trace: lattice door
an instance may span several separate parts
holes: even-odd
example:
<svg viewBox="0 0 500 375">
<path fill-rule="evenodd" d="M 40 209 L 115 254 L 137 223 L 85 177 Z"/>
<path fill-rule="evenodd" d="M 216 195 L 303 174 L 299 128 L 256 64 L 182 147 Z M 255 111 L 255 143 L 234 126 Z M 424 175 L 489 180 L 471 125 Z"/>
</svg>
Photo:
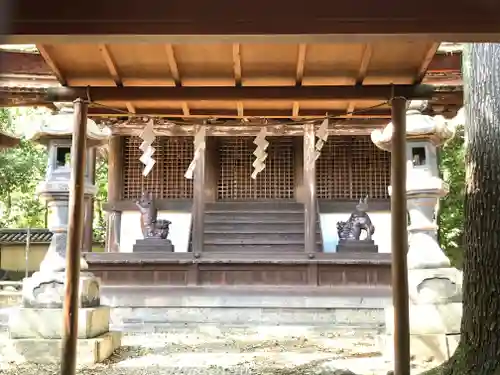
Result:
<svg viewBox="0 0 500 375">
<path fill-rule="evenodd" d="M 154 198 L 159 199 L 190 199 L 192 196 L 192 180 L 184 179 L 184 174 L 189 165 L 193 156 L 193 137 L 157 137 L 153 145 L 156 149 L 154 156 L 156 163 L 149 175 L 144 178 L 142 174 L 143 166 L 139 159 L 143 152 L 138 148 L 143 141 L 137 137 L 125 137 L 123 180 L 124 178 L 123 199 L 134 199 L 138 198 L 143 190 L 153 193 Z"/>
<path fill-rule="evenodd" d="M 224 137 L 219 140 L 220 172 L 218 186 L 218 198 L 222 200 L 261 200 L 294 199 L 294 170 L 293 139 L 289 137 L 268 137 L 269 145 L 267 152 L 266 168 L 258 175 L 256 180 L 250 179 L 253 169 L 252 164 L 255 159 L 253 153 L 256 147 L 253 143 L 253 137 Z"/>
<path fill-rule="evenodd" d="M 371 141 L 369 136 L 331 136 L 323 147 L 321 155 L 317 162 L 316 168 L 317 178 L 317 195 L 319 199 L 358 199 L 367 195 L 373 199 L 384 199 L 389 198 L 387 188 L 390 184 L 390 153 L 378 149 Z"/>
</svg>

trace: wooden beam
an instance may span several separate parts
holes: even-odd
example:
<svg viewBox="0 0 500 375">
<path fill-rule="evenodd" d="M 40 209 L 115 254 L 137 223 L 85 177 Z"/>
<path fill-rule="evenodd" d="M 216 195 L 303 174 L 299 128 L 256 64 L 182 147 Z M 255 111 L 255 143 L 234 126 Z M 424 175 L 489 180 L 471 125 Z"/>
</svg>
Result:
<svg viewBox="0 0 500 375">
<path fill-rule="evenodd" d="M 488 0 L 478 0 L 474 2 L 450 0 L 421 0 L 418 7 L 401 7 L 398 0 L 386 0 L 382 8 L 378 2 L 362 0 L 354 0 L 333 5 L 325 0 L 310 0 L 307 7 L 289 7 L 287 2 L 258 0 L 239 3 L 237 7 L 230 0 L 220 1 L 214 6 L 201 0 L 186 1 L 176 0 L 165 2 L 158 0 L 132 0 L 126 3 L 118 0 L 86 0 L 85 6 L 73 4 L 69 7 L 62 7 L 59 2 L 34 2 L 30 0 L 18 0 L 11 21 L 10 35 L 24 37 L 24 42 L 33 43 L 33 35 L 45 36 L 56 35 L 71 41 L 71 35 L 116 36 L 120 35 L 135 36 L 138 41 L 148 36 L 186 35 L 199 42 L 203 35 L 219 36 L 219 41 L 230 35 L 238 36 L 285 35 L 296 37 L 308 34 L 337 35 L 338 41 L 359 40 L 370 35 L 382 38 L 396 34 L 405 36 L 409 39 L 418 37 L 436 40 L 467 41 L 500 41 L 500 31 L 498 27 L 498 15 L 500 11 L 500 2 Z"/>
<path fill-rule="evenodd" d="M 431 62 L 436 54 L 437 51 L 439 47 L 440 43 L 432 43 L 429 47 L 420 66 L 417 71 L 417 75 L 415 80 L 414 83 L 418 84 L 422 82 L 425 77 L 426 73 Z"/>
<path fill-rule="evenodd" d="M 409 99 L 429 99 L 436 95 L 434 87 L 426 85 L 372 85 L 364 86 L 358 85 L 356 86 L 340 86 L 260 87 L 163 87 L 159 86 L 149 87 L 53 87 L 46 89 L 46 100 L 57 102 L 69 102 L 76 98 L 89 96 L 95 102 L 110 101 L 127 101 L 150 100 L 177 101 L 205 101 L 208 97 L 212 100 L 231 100 L 235 101 L 252 100 L 289 100 L 294 101 L 309 100 L 388 100 L 395 96 L 400 96 Z"/>
<path fill-rule="evenodd" d="M 36 46 L 41 55 L 56 77 L 61 85 L 66 86 L 67 82 L 63 74 L 57 65 L 52 58 L 48 50 L 47 46 L 43 45 L 44 44 L 40 44 Z M 76 96 L 73 100 L 77 100 Z"/>
<path fill-rule="evenodd" d="M 114 135 L 109 139 L 108 160 L 108 201 L 112 202 L 122 200 L 123 180 L 123 137 Z M 109 213 L 108 217 L 105 248 L 106 252 L 119 252 L 121 220 L 121 211 L 113 211 Z"/>
<path fill-rule="evenodd" d="M 293 104 L 292 113 L 292 117 L 297 118 L 299 116 L 300 106 L 299 102 L 295 101 Z"/>
<path fill-rule="evenodd" d="M 187 103 L 188 102 L 182 102 L 182 115 L 185 117 L 189 117 L 191 116 L 190 109 Z"/>
<path fill-rule="evenodd" d="M 299 87 L 302 83 L 302 80 L 304 75 L 305 61 L 306 54 L 307 50 L 307 45 L 303 43 L 299 44 L 297 61 L 296 74 L 296 83 Z"/>
<path fill-rule="evenodd" d="M 299 117 L 298 105 L 293 107 L 291 114 L 290 109 L 250 109 L 244 110 L 243 106 L 241 102 L 237 102 L 237 109 L 220 108 L 208 109 L 191 109 L 187 108 L 179 109 L 152 108 L 144 109 L 138 108 L 134 113 L 138 116 L 153 116 L 157 117 L 188 118 L 194 118 L 217 117 L 221 118 L 250 117 L 270 117 L 282 118 Z M 391 114 L 389 109 L 376 109 L 364 112 L 357 115 L 350 115 L 341 110 L 331 110 L 327 108 L 319 108 L 317 109 L 308 109 L 300 111 L 300 118 L 322 118 L 327 114 L 340 118 L 373 119 L 391 119 Z M 125 115 L 111 108 L 103 107 L 92 107 L 89 111 L 90 116 L 109 117 L 120 117 Z"/>
</svg>

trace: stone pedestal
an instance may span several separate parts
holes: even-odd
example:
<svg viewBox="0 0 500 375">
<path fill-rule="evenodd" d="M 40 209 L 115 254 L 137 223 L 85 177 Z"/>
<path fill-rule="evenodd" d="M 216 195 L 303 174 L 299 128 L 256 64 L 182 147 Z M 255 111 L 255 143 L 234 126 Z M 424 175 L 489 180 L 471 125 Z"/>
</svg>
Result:
<svg viewBox="0 0 500 375">
<path fill-rule="evenodd" d="M 374 244 L 374 240 L 340 240 L 336 248 L 338 253 L 342 253 L 346 252 L 351 253 L 378 253 L 378 246 Z"/>
<path fill-rule="evenodd" d="M 146 238 L 137 240 L 133 247 L 133 252 L 174 252 L 174 247 L 172 243 L 169 239 L 153 238 Z"/>
</svg>

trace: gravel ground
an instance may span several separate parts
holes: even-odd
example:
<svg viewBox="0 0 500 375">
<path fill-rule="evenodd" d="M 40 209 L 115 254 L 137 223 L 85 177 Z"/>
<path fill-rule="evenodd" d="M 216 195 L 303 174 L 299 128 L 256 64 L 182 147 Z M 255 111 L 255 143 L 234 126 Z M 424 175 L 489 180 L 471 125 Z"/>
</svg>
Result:
<svg viewBox="0 0 500 375">
<path fill-rule="evenodd" d="M 391 360 L 384 359 L 379 350 L 379 345 L 374 333 L 347 331 L 310 335 L 304 330 L 282 327 L 274 329 L 269 327 L 251 332 L 244 332 L 228 329 L 221 330 L 212 327 L 208 329 L 199 328 L 193 332 L 188 331 L 163 334 L 130 334 L 123 337 L 122 346 L 111 358 L 104 363 L 88 367 L 79 367 L 77 373 L 83 375 L 139 375 L 174 374 L 227 375 L 231 374 L 284 375 L 329 375 L 351 374 L 346 369 L 358 374 L 386 375 L 392 366 Z M 0 363 L 0 374 L 11 375 L 46 375 L 59 373 L 59 366 L 52 365 L 14 364 L 4 361 Z M 435 363 L 412 363 L 412 373 L 418 373 L 435 366 Z"/>
</svg>

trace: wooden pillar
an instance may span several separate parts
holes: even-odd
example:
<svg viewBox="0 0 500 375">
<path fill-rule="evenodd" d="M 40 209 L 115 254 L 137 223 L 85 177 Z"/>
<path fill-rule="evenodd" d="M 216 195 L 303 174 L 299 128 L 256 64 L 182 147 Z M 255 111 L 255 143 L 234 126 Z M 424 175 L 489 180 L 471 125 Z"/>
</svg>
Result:
<svg viewBox="0 0 500 375">
<path fill-rule="evenodd" d="M 108 201 L 112 207 L 108 213 L 106 242 L 106 252 L 119 252 L 120 244 L 121 212 L 114 209 L 116 202 L 122 200 L 123 176 L 123 137 L 114 135 L 110 139 L 108 153 Z"/>
<path fill-rule="evenodd" d="M 194 170 L 193 183 L 193 195 L 192 218 L 192 250 L 196 258 L 200 257 L 203 250 L 204 240 L 204 224 L 205 202 L 206 199 L 205 194 L 205 146 L 201 144 L 206 142 L 206 137 L 198 138 L 202 129 L 202 125 L 197 125 L 195 128 L 195 156 L 197 151 L 198 153 Z"/>
<path fill-rule="evenodd" d="M 91 252 L 93 243 L 93 230 L 94 208 L 94 197 L 92 196 L 85 200 L 85 206 L 84 229 L 83 241 L 82 252 Z M 91 184 L 95 185 L 96 179 L 96 148 L 94 147 L 87 150 L 89 156 L 88 159 L 90 162 L 87 169 L 88 177 Z"/>
<path fill-rule="evenodd" d="M 406 98 L 392 98 L 392 120 L 393 128 L 391 158 L 391 218 L 392 278 L 392 285 L 394 312 L 394 341 L 395 375 L 410 375 L 409 308 L 407 262 L 408 241 L 407 232 L 406 181 Z"/>
<path fill-rule="evenodd" d="M 65 298 L 63 306 L 63 316 L 64 322 L 63 326 L 61 362 L 61 374 L 74 375 L 76 368 L 78 330 L 79 290 L 80 272 L 81 252 L 80 252 L 83 234 L 85 175 L 87 126 L 87 116 L 88 104 L 81 99 L 77 99 L 74 103 L 74 124 L 71 153 L 71 172 L 72 176 L 70 186 L 69 215 L 67 248 Z"/>
<path fill-rule="evenodd" d="M 217 200 L 218 192 L 218 184 L 220 173 L 220 162 L 217 137 L 206 137 L 205 164 L 205 174 L 204 185 L 205 197 L 207 202 L 214 202 Z"/>
<path fill-rule="evenodd" d="M 315 133 L 314 124 L 304 124 L 304 135 L 303 139 L 304 143 L 303 152 L 303 161 L 304 165 L 303 170 L 304 193 L 305 219 L 305 251 L 308 255 L 309 258 L 314 258 L 316 250 L 316 184 L 315 161 Z"/>
<path fill-rule="evenodd" d="M 303 203 L 305 202 L 304 185 L 304 167 L 303 140 L 299 137 L 293 137 L 294 169 L 295 176 L 294 197 L 297 202 Z"/>
</svg>

